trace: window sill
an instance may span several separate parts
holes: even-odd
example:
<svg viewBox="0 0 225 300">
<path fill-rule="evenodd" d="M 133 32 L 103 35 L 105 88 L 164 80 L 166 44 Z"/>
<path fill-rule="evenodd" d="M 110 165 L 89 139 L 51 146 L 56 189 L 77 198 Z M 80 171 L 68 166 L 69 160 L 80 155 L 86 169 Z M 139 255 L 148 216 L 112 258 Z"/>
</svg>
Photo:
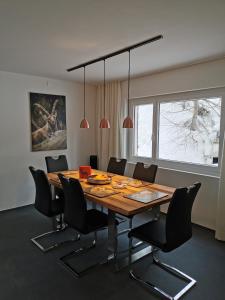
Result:
<svg viewBox="0 0 225 300">
<path fill-rule="evenodd" d="M 150 162 L 143 162 L 147 164 L 153 164 L 151 163 L 157 164 L 159 169 L 176 172 L 188 174 L 198 175 L 201 176 L 214 178 L 218 179 L 220 178 L 219 173 L 219 171 L 217 167 L 214 167 L 217 169 L 213 171 L 215 172 L 209 172 L 211 171 L 206 172 L 202 172 L 202 170 L 197 171 L 195 170 L 185 170 L 183 166 L 183 168 L 169 167 L 162 166 L 160 162 L 159 165 L 156 161 L 152 162 L 154 161 Z M 129 159 L 127 163 L 131 165 L 135 165 L 136 164 L 136 160 L 135 162 L 130 160 Z M 195 167 L 198 167 L 196 164 Z M 138 160 L 141 161 L 141 160 L 142 159 Z M 214 168 L 213 166 L 212 168 Z"/>
</svg>

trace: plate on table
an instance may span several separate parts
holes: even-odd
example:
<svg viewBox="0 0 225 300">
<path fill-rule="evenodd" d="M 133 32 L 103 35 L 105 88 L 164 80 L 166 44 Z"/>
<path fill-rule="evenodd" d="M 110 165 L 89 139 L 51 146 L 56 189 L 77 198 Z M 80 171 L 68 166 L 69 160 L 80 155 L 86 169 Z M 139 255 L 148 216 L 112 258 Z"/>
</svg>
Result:
<svg viewBox="0 0 225 300">
<path fill-rule="evenodd" d="M 148 203 L 165 197 L 169 195 L 168 194 L 161 192 L 157 191 L 143 190 L 141 191 L 133 194 L 125 195 L 124 197 L 129 199 L 144 203 Z"/>
<path fill-rule="evenodd" d="M 122 189 L 126 188 L 127 184 L 127 182 L 125 182 L 121 180 L 122 181 L 118 180 L 112 180 L 112 188 L 117 189 Z"/>
<path fill-rule="evenodd" d="M 116 194 L 120 193 L 110 188 L 106 187 L 102 187 L 96 186 L 97 187 L 93 187 L 85 188 L 84 192 L 98 197 L 100 198 L 107 197 L 108 197 L 115 194 Z"/>
<path fill-rule="evenodd" d="M 151 183 L 143 181 L 136 179 L 131 179 L 128 184 L 129 186 L 137 188 L 146 186 L 151 184 Z"/>
<path fill-rule="evenodd" d="M 110 184 L 111 182 L 111 177 L 106 176 L 108 175 L 102 174 L 98 174 L 94 175 L 90 175 L 87 180 L 88 183 L 93 184 L 99 185 Z"/>
</svg>

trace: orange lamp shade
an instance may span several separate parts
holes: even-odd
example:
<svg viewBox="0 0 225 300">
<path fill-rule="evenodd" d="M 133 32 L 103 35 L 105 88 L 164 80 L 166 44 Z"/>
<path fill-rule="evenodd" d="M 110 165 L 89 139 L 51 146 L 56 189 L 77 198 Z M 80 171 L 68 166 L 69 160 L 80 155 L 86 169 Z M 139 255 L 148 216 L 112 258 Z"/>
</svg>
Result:
<svg viewBox="0 0 225 300">
<path fill-rule="evenodd" d="M 132 119 L 128 116 L 129 117 L 126 117 L 123 123 L 123 128 L 133 128 L 133 123 Z"/>
<path fill-rule="evenodd" d="M 110 128 L 110 125 L 109 120 L 108 120 L 105 118 L 104 118 L 100 121 L 100 125 L 99 128 Z"/>
<path fill-rule="evenodd" d="M 89 128 L 89 121 L 88 123 L 87 119 L 84 118 L 81 122 L 80 124 L 80 128 L 87 128 L 85 129 Z"/>
<path fill-rule="evenodd" d="M 80 166 L 79 169 L 79 177 L 82 179 L 87 179 L 89 175 L 90 177 L 91 173 L 91 166 Z"/>
</svg>

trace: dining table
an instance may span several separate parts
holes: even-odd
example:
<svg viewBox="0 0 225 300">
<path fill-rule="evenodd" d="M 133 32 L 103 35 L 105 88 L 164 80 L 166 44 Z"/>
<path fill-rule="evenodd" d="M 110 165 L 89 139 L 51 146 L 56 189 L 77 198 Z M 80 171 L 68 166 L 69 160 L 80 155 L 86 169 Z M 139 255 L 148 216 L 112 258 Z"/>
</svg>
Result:
<svg viewBox="0 0 225 300">
<path fill-rule="evenodd" d="M 93 184 L 89 183 L 87 179 L 80 178 L 79 171 L 77 170 L 71 170 L 49 173 L 47 175 L 50 184 L 54 187 L 62 188 L 58 175 L 60 173 L 69 178 L 73 178 L 79 180 L 85 195 L 85 198 L 91 202 L 94 206 L 99 205 L 108 210 L 108 242 L 107 246 L 108 250 L 108 255 L 107 262 L 113 261 L 116 270 L 119 270 L 128 264 L 128 255 L 119 260 L 118 253 L 118 237 L 120 234 L 118 231 L 118 223 L 117 219 L 118 215 L 123 217 L 132 218 L 136 215 L 151 210 L 154 219 L 160 218 L 160 205 L 170 202 L 170 201 L 175 190 L 175 188 L 155 183 L 151 183 L 137 180 L 129 177 L 105 172 L 100 170 L 92 170 L 92 175 L 106 175 L 110 180 L 108 184 L 103 185 Z M 127 198 L 128 196 L 144 191 L 157 192 L 161 192 L 163 196 L 158 199 L 145 203 Z M 136 252 L 132 256 L 132 262 L 144 257 L 152 252 L 152 247 L 148 245 L 148 246 Z"/>
</svg>

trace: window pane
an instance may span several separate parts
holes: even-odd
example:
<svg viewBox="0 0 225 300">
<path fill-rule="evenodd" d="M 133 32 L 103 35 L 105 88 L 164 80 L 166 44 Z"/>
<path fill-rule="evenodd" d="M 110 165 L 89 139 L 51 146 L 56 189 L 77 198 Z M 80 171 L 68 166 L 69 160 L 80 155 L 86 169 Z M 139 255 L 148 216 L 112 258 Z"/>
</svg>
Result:
<svg viewBox="0 0 225 300">
<path fill-rule="evenodd" d="M 153 111 L 153 107 L 152 103 L 147 105 L 139 105 L 135 107 L 135 156 L 147 157 L 151 157 L 152 155 L 152 125 Z"/>
<path fill-rule="evenodd" d="M 159 142 L 159 158 L 171 160 L 195 163 L 211 165 L 218 163 L 219 147 L 220 124 L 221 108 L 221 98 L 206 98 L 198 100 L 191 100 L 175 102 L 163 103 L 160 104 L 160 119 Z"/>
</svg>

